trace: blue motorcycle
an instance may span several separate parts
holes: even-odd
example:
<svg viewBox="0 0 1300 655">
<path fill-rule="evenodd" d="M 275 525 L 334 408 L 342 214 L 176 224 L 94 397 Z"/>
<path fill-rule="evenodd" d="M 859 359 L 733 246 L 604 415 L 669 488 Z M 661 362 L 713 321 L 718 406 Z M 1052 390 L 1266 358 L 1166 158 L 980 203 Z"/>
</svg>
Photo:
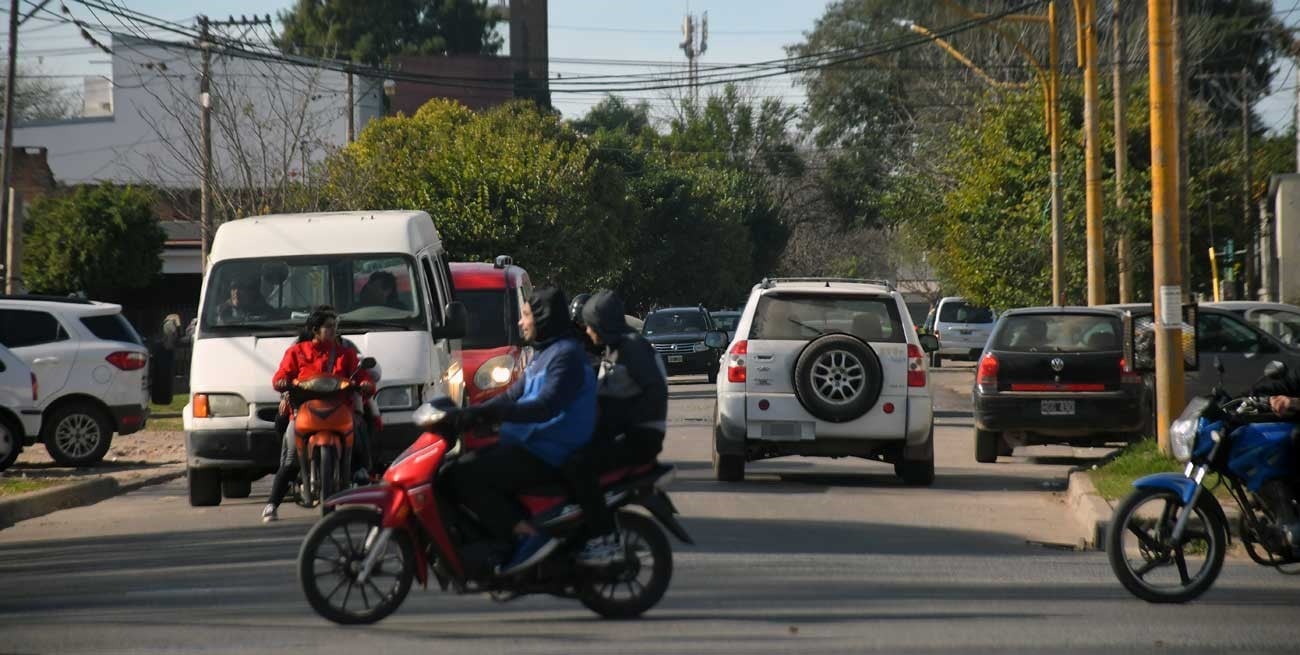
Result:
<svg viewBox="0 0 1300 655">
<path fill-rule="evenodd" d="M 1185 472 L 1150 475 L 1134 482 L 1135 490 L 1116 508 L 1106 542 L 1109 563 L 1117 578 L 1133 595 L 1152 603 L 1180 603 L 1195 599 L 1211 587 L 1221 570 L 1229 540 L 1228 521 L 1213 491 L 1223 484 L 1241 510 L 1239 535 L 1249 555 L 1256 563 L 1290 573 L 1284 566 L 1300 562 L 1300 536 L 1292 533 L 1297 521 L 1297 487 L 1293 436 L 1295 423 L 1282 421 L 1272 410 L 1266 397 L 1246 396 L 1233 399 L 1217 386 L 1212 397 L 1195 397 L 1170 428 L 1170 445 L 1175 457 L 1186 465 Z M 1266 378 L 1278 378 L 1285 374 L 1285 364 L 1272 361 L 1265 370 Z M 1222 376 L 1222 365 L 1215 361 L 1216 368 Z"/>
</svg>

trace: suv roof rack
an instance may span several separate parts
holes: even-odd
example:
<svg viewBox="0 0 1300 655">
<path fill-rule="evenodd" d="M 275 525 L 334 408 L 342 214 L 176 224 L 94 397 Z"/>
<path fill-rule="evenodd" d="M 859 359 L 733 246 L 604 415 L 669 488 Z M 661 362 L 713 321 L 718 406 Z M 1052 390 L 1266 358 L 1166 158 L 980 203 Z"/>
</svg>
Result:
<svg viewBox="0 0 1300 655">
<path fill-rule="evenodd" d="M 816 283 L 823 282 L 828 284 L 833 282 L 838 283 L 869 284 L 883 286 L 894 291 L 894 285 L 887 280 L 881 279 L 857 278 L 823 277 L 778 277 L 776 278 L 764 278 L 760 284 L 761 288 L 766 289 L 770 289 L 778 283 L 803 282 L 809 282 Z"/>
<path fill-rule="evenodd" d="M 67 303 L 68 304 L 90 305 L 95 303 L 87 299 L 74 296 L 62 296 L 35 294 L 0 294 L 0 300 L 16 300 Z"/>
</svg>

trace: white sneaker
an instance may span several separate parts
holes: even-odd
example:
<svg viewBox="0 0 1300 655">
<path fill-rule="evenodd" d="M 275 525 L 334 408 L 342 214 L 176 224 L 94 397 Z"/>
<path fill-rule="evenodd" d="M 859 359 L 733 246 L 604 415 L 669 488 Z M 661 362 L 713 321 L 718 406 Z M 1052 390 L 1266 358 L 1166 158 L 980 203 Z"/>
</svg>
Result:
<svg viewBox="0 0 1300 655">
<path fill-rule="evenodd" d="M 624 557 L 622 546 L 617 535 L 603 535 L 589 540 L 575 558 L 577 563 L 584 566 L 601 567 L 622 561 Z"/>
<path fill-rule="evenodd" d="M 278 519 L 277 509 L 276 505 L 268 503 L 264 508 L 261 516 L 263 524 L 279 520 Z"/>
</svg>

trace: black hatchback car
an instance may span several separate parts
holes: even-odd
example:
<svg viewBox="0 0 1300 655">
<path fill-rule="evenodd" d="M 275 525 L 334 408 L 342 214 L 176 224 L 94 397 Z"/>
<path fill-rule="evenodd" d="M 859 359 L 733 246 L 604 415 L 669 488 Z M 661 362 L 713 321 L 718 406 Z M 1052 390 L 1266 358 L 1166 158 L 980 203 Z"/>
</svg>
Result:
<svg viewBox="0 0 1300 655">
<path fill-rule="evenodd" d="M 1147 395 L 1142 379 L 1124 359 L 1122 317 L 1118 311 L 1083 307 L 1043 307 L 1011 310 L 1000 317 L 979 360 L 973 393 L 976 461 L 984 463 L 994 462 L 999 455 L 1010 455 L 1015 446 L 1054 444 L 1089 446 L 1131 441 L 1146 435 L 1149 419 Z"/>
<path fill-rule="evenodd" d="M 676 307 L 655 310 L 646 316 L 642 330 L 644 337 L 651 343 L 663 362 L 668 375 L 706 375 L 710 383 L 716 382 L 722 352 L 705 344 L 707 334 L 717 329 L 708 311 L 701 307 Z"/>
</svg>

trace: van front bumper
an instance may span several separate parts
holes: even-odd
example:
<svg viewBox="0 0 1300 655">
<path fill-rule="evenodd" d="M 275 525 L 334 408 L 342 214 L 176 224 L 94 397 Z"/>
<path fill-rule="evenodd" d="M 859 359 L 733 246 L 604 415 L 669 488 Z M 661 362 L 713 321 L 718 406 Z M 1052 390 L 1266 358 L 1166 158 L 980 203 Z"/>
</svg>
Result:
<svg viewBox="0 0 1300 655">
<path fill-rule="evenodd" d="M 274 471 L 278 468 L 282 436 L 271 429 L 212 429 L 186 432 L 187 467 L 193 469 L 222 469 L 226 470 L 251 469 L 266 471 Z"/>
</svg>

